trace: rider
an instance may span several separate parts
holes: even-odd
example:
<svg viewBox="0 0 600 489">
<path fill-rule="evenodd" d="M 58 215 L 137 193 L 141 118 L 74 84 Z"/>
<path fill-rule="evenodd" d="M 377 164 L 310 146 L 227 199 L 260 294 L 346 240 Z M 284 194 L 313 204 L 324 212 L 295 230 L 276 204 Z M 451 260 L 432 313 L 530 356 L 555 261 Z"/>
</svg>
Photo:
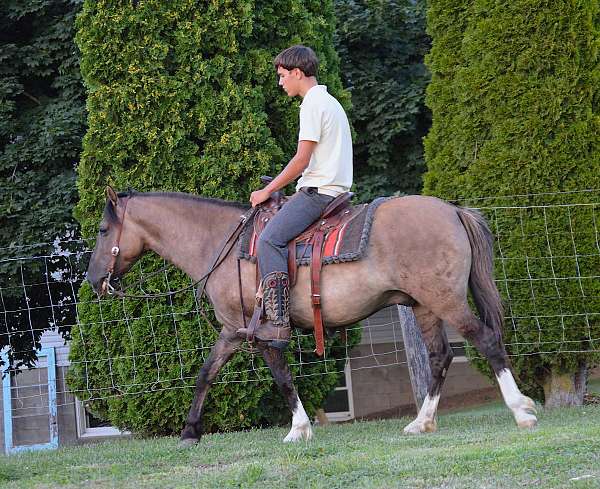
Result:
<svg viewBox="0 0 600 489">
<path fill-rule="evenodd" d="M 301 96 L 298 145 L 296 153 L 283 170 L 264 188 L 253 192 L 249 198 L 253 207 L 269 199 L 271 195 L 301 176 L 296 186 L 296 192 L 266 226 L 258 240 L 259 271 L 261 279 L 260 290 L 262 290 L 265 321 L 256 329 L 255 338 L 278 348 L 286 348 L 291 335 L 289 316 L 289 285 L 287 255 L 287 243 L 300 234 L 319 217 L 333 198 L 350 190 L 353 175 L 351 130 L 345 111 L 338 101 L 327 92 L 327 86 L 317 84 L 318 58 L 311 48 L 296 44 L 278 54 L 274 61 L 280 85 L 289 97 Z M 237 330 L 240 335 L 246 336 L 247 328 Z"/>
</svg>

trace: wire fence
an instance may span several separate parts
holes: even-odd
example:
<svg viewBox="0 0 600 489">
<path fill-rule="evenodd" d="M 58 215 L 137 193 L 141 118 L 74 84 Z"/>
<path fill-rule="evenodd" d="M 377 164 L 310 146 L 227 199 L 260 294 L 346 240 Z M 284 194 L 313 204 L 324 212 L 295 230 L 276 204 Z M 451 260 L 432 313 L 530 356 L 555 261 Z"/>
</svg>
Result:
<svg viewBox="0 0 600 489">
<path fill-rule="evenodd" d="M 72 395 L 89 400 L 163 390 L 193 388 L 197 373 L 191 366 L 206 358 L 215 338 L 201 318 L 200 308 L 207 308 L 191 290 L 178 299 L 138 299 L 134 307 L 129 299 L 102 298 L 80 292 L 92 243 L 88 240 L 70 239 L 3 249 L 0 265 L 0 337 L 14 398 L 18 400 L 12 416 L 37 416 L 49 401 L 44 359 L 37 360 L 35 352 L 43 346 L 55 346 L 58 352 L 58 366 L 76 370 L 80 379 L 76 388 L 68 387 L 67 369 L 58 369 L 58 406 L 73 403 Z M 466 203 L 479 208 L 487 218 L 495 238 L 496 281 L 505 301 L 505 342 L 511 358 L 596 355 L 600 359 L 600 252 L 598 192 L 588 191 L 585 202 L 568 202 L 574 193 L 524 195 L 507 197 L 511 205 L 486 205 L 486 199 Z M 312 335 L 296 331 L 293 367 L 297 378 L 342 372 L 348 363 L 352 371 L 406 364 L 401 327 L 396 309 L 388 308 L 348 329 L 348 340 L 336 339 L 324 359 L 314 356 Z M 253 353 L 247 353 L 247 367 L 227 370 L 217 379 L 219 383 L 260 382 L 271 374 Z M 182 283 L 193 283 L 174 270 L 165 270 L 159 281 L 163 292 L 179 288 Z M 150 272 L 141 262 L 129 273 L 142 280 Z M 76 360 L 68 360 L 68 350 L 74 339 L 81 349 Z M 91 308 L 98 313 L 93 316 L 80 317 L 80 312 Z M 552 202 L 548 204 L 532 203 L 532 197 Z M 30 371 L 29 378 L 14 373 Z M 115 339 L 115 329 L 121 336 Z"/>
</svg>

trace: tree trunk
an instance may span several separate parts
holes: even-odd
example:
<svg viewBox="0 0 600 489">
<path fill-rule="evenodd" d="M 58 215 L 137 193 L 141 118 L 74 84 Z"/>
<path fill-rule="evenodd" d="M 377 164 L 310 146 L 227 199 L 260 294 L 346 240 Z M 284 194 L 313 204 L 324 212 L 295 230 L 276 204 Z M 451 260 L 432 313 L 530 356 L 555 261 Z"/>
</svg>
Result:
<svg viewBox="0 0 600 489">
<path fill-rule="evenodd" d="M 582 406 L 587 389 L 588 367 L 583 361 L 575 373 L 565 373 L 553 371 L 546 378 L 543 386 L 545 395 L 545 407 L 551 408 L 565 406 Z"/>
<path fill-rule="evenodd" d="M 398 310 L 410 379 L 416 406 L 418 413 L 428 392 L 428 387 L 431 380 L 431 373 L 428 352 L 415 318 L 411 308 L 399 305 Z"/>
</svg>

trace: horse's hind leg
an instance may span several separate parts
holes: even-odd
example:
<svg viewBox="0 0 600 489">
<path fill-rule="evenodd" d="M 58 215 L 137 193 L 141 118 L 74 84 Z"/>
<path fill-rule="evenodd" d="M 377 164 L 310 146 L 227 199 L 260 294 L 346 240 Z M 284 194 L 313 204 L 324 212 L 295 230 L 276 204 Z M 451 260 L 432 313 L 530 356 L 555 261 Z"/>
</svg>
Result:
<svg viewBox="0 0 600 489">
<path fill-rule="evenodd" d="M 292 412 L 292 427 L 288 435 L 284 438 L 284 442 L 294 442 L 302 439 L 309 440 L 312 436 L 312 430 L 310 421 L 305 411 L 294 386 L 290 369 L 288 363 L 281 350 L 274 348 L 265 346 L 259 343 L 258 346 L 278 385 Z"/>
<path fill-rule="evenodd" d="M 522 428 L 532 428 L 538 423 L 535 414 L 535 404 L 533 400 L 521 393 L 514 379 L 506 352 L 500 333 L 489 327 L 475 317 L 466 304 L 461 311 L 444 318 L 461 333 L 463 337 L 470 341 L 485 358 L 490 362 L 498 382 L 505 403 L 513 413 L 518 426 Z"/>
<path fill-rule="evenodd" d="M 413 310 L 428 350 L 431 373 L 431 379 L 427 395 L 415 420 L 404 428 L 404 432 L 415 434 L 436 431 L 436 415 L 441 389 L 445 379 L 447 370 L 451 363 L 453 355 L 441 320 L 430 311 L 422 306 L 415 306 Z"/>
<path fill-rule="evenodd" d="M 233 335 L 226 332 L 225 327 L 212 349 L 199 374 L 196 383 L 195 395 L 186 422 L 185 426 L 181 434 L 181 445 L 191 445 L 198 441 L 202 434 L 202 418 L 203 404 L 210 386 L 217 376 L 222 367 L 229 361 L 235 351 L 236 347 L 240 345 L 242 341 L 235 334 L 235 328 Z"/>
</svg>

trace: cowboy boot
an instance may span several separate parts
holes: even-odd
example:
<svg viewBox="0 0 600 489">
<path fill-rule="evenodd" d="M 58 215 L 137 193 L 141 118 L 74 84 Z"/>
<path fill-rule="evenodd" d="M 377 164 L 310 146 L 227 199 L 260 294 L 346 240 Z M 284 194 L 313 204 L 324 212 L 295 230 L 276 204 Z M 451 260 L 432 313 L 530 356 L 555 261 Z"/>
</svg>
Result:
<svg viewBox="0 0 600 489">
<path fill-rule="evenodd" d="M 239 328 L 236 333 L 250 341 L 256 340 L 268 343 L 269 346 L 284 350 L 287 346 L 291 336 L 291 329 L 289 319 L 289 281 L 288 274 L 284 272 L 272 272 L 264 277 L 261 283 L 262 289 L 262 300 L 257 296 L 257 306 L 262 314 L 264 319 L 255 330 L 252 324 L 247 328 Z"/>
</svg>

